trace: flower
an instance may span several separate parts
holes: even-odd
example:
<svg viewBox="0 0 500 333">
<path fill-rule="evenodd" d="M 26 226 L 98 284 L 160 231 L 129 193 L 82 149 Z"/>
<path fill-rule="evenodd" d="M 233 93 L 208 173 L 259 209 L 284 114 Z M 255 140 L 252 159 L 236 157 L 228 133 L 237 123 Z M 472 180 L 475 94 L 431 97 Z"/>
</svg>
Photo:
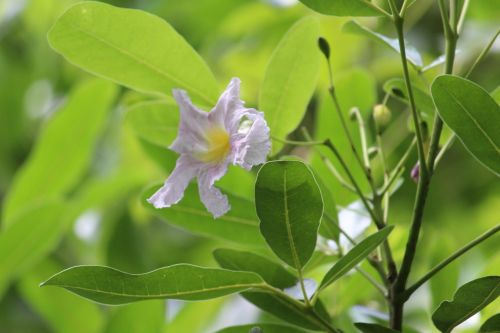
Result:
<svg viewBox="0 0 500 333">
<path fill-rule="evenodd" d="M 214 183 L 226 174 L 229 163 L 237 165 L 249 170 L 255 165 L 264 163 L 271 147 L 269 136 L 269 129 L 262 113 L 254 109 L 244 107 L 244 103 L 239 99 L 240 82 L 239 78 L 233 78 L 213 109 L 209 112 L 205 112 L 194 106 L 185 91 L 174 89 L 173 95 L 180 109 L 180 122 L 178 135 L 169 148 L 180 154 L 174 169 L 162 187 L 147 200 L 157 208 L 163 208 L 172 206 L 181 200 L 191 179 L 197 178 L 200 198 L 207 209 L 216 218 L 225 214 L 230 208 L 227 197 L 218 188 L 214 187 Z"/>
</svg>

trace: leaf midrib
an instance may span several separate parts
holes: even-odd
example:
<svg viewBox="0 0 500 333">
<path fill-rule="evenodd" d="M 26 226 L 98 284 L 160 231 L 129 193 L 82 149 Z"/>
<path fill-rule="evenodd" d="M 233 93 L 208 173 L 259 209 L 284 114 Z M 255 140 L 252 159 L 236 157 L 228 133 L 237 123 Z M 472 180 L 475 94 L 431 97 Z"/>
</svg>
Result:
<svg viewBox="0 0 500 333">
<path fill-rule="evenodd" d="M 285 167 L 283 177 L 283 184 L 284 206 L 284 217 L 287 233 L 288 238 L 293 261 L 296 269 L 300 270 L 301 266 L 300 261 L 298 257 L 291 227 L 288 211 L 288 206 L 287 183 L 287 170 Z"/>
<path fill-rule="evenodd" d="M 74 286 L 62 284 L 55 284 L 52 286 L 56 286 L 72 290 L 80 290 L 99 294 L 115 296 L 134 298 L 153 298 L 177 296 L 185 296 L 199 294 L 204 292 L 219 291 L 230 289 L 238 288 L 243 290 L 253 288 L 259 288 L 264 286 L 264 283 L 253 283 L 249 284 L 236 284 L 210 288 L 205 288 L 199 289 L 195 291 L 191 291 L 168 293 L 162 293 L 154 295 L 148 294 L 141 295 L 137 294 L 128 294 L 89 288 Z M 47 284 L 48 287 L 51 284 Z"/>
<path fill-rule="evenodd" d="M 500 149 L 495 143 L 493 140 L 474 117 L 469 113 L 467 109 L 453 93 L 445 88 L 442 90 L 449 95 L 460 107 L 464 112 L 473 122 L 491 144 L 498 154 L 500 154 Z"/>
<path fill-rule="evenodd" d="M 103 44 L 128 57 L 159 75 L 175 83 L 181 85 L 178 87 L 183 88 L 190 87 L 190 90 L 195 93 L 200 97 L 207 103 L 212 104 L 211 99 L 197 89 L 195 89 L 184 82 L 178 78 L 175 77 L 152 64 L 146 61 L 142 60 L 137 56 L 130 52 L 121 48 L 113 43 L 101 38 L 94 34 L 89 31 L 87 31 L 78 26 L 68 22 L 65 22 L 65 24 L 74 29 Z"/>
</svg>

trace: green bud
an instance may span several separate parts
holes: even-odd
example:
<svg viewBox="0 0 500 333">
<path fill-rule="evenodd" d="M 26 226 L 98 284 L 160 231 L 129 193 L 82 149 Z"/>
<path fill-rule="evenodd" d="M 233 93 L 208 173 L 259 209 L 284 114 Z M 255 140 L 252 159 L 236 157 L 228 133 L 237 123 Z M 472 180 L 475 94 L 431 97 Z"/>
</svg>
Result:
<svg viewBox="0 0 500 333">
<path fill-rule="evenodd" d="M 390 110 L 386 105 L 382 104 L 378 104 L 377 106 L 376 104 L 373 110 L 373 117 L 377 127 L 382 128 L 388 125 L 391 120 L 392 115 Z"/>
<path fill-rule="evenodd" d="M 328 60 L 330 56 L 330 49 L 329 44 L 325 38 L 321 37 L 318 40 L 318 45 L 321 51 L 325 56 Z"/>
</svg>

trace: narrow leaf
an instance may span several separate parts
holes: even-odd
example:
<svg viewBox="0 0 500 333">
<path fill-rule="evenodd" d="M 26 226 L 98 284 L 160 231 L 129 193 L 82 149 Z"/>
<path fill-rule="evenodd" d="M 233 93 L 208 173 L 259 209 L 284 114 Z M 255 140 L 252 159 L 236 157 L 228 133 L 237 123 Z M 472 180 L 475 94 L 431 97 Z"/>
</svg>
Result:
<svg viewBox="0 0 500 333">
<path fill-rule="evenodd" d="M 147 189 L 142 196 L 142 201 L 147 209 L 154 214 L 169 223 L 194 233 L 227 241 L 253 247 L 264 247 L 265 243 L 259 231 L 259 224 L 253 203 L 249 200 L 227 193 L 231 206 L 231 210 L 226 214 L 218 219 L 214 219 L 201 202 L 199 198 L 197 187 L 193 184 L 186 189 L 184 194 L 184 198 L 177 204 L 165 209 L 156 209 L 150 204 L 146 202 L 146 199 L 159 189 L 162 185 L 157 185 Z"/>
<path fill-rule="evenodd" d="M 298 126 L 306 111 L 307 106 L 316 86 L 320 67 L 320 52 L 317 46 L 317 40 L 319 36 L 319 24 L 317 18 L 308 17 L 294 24 L 280 42 L 269 61 L 261 88 L 259 99 L 259 109 L 265 113 L 267 121 L 273 136 L 283 139 Z M 273 153 L 278 152 L 283 145 L 273 141 Z"/>
<path fill-rule="evenodd" d="M 361 25 L 355 21 L 348 21 L 343 27 L 343 31 L 346 32 L 365 36 L 375 41 L 380 42 L 389 47 L 400 54 L 399 43 L 398 39 L 390 38 L 374 31 L 366 27 Z M 409 44 L 405 40 L 406 53 L 406 57 L 409 62 L 418 68 L 422 67 L 423 65 L 422 57 L 416 48 Z"/>
<path fill-rule="evenodd" d="M 444 301 L 432 315 L 432 319 L 435 326 L 443 333 L 449 333 L 457 326 L 481 310 L 500 296 L 500 276 L 490 276 L 474 280 L 464 285 L 457 290 L 452 301 Z"/>
<path fill-rule="evenodd" d="M 56 286 L 61 287 L 81 296 L 100 303 L 114 305 L 152 299 L 204 300 L 218 297 L 256 287 L 260 287 L 265 284 L 260 277 L 253 273 L 206 268 L 185 264 L 178 264 L 142 274 L 130 274 L 112 268 L 101 266 L 79 266 L 70 268 L 55 275 L 41 285 L 46 286 Z"/>
<path fill-rule="evenodd" d="M 63 106 L 49 121 L 38 138 L 35 146 L 27 161 L 16 175 L 4 204 L 3 219 L 4 227 L 10 225 L 17 214 L 31 205 L 36 205 L 48 199 L 59 198 L 73 189 L 89 166 L 96 143 L 105 123 L 107 114 L 114 99 L 117 91 L 114 85 L 106 81 L 93 79 L 78 85 L 71 94 L 68 100 Z"/>
<path fill-rule="evenodd" d="M 214 104 L 218 96 L 218 87 L 213 75 L 203 60 L 185 40 L 166 22 L 157 16 L 138 10 L 119 8 L 99 2 L 83 2 L 72 7 L 61 16 L 49 32 L 48 37 L 51 47 L 72 63 L 92 73 L 109 79 L 142 92 L 158 94 L 169 94 L 172 88 L 181 88 L 187 90 L 192 98 L 208 105 Z"/>
<path fill-rule="evenodd" d="M 443 120 L 455 133 L 472 155 L 486 167 L 498 176 L 500 176 L 500 132 L 497 125 L 500 124 L 500 107 L 490 95 L 480 86 L 466 79 L 450 75 L 444 75 L 437 78 L 433 83 L 431 89 L 432 95 L 439 114 Z"/>
<path fill-rule="evenodd" d="M 307 263 L 314 251 L 316 244 L 318 228 L 323 211 L 323 203 L 319 189 L 312 173 L 304 163 L 296 161 L 275 161 L 266 163 L 261 169 L 257 177 L 255 193 L 255 201 L 257 214 L 261 222 L 260 229 L 262 234 L 273 251 L 285 262 L 296 269 L 300 269 Z"/>
<path fill-rule="evenodd" d="M 388 226 L 368 237 L 358 244 L 337 262 L 335 264 L 325 275 L 320 285 L 320 290 L 325 288 L 347 273 L 368 256 L 372 252 L 386 239 L 393 228 L 393 226 Z"/>
<path fill-rule="evenodd" d="M 241 271 L 248 271 L 253 272 L 261 276 L 266 283 L 275 287 L 282 289 L 295 285 L 298 279 L 281 265 L 266 258 L 253 253 L 227 249 L 216 249 L 213 253 L 214 257 L 221 267 L 227 269 Z"/>
<path fill-rule="evenodd" d="M 366 333 L 398 333 L 399 331 L 394 330 L 377 324 L 365 323 L 354 323 L 355 327 L 359 329 L 361 332 Z"/>
<path fill-rule="evenodd" d="M 381 16 L 380 12 L 366 4 L 366 1 L 360 0 L 337 0 L 333 1 L 317 0 L 300 0 L 302 3 L 313 10 L 322 14 L 336 16 Z"/>
</svg>

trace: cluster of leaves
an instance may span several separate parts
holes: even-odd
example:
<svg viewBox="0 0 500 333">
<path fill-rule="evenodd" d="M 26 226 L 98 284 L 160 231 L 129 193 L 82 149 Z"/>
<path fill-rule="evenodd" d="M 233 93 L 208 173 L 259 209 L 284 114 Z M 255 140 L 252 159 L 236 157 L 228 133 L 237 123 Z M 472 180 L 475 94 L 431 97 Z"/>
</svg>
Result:
<svg viewBox="0 0 500 333">
<path fill-rule="evenodd" d="M 270 248 L 280 262 L 252 252 L 218 248 L 213 254 L 221 269 L 207 268 L 184 264 L 173 265 L 143 274 L 131 274 L 103 266 L 78 266 L 59 272 L 43 284 L 63 287 L 82 296 L 103 304 L 121 304 L 150 299 L 204 300 L 237 293 L 259 308 L 290 324 L 260 324 L 227 328 L 220 332 L 250 332 L 257 326 L 264 332 L 304 332 L 308 330 L 339 332 L 319 296 L 323 291 L 364 261 L 387 239 L 392 227 L 387 225 L 355 245 L 324 273 L 318 286 L 303 277 L 304 272 L 314 269 L 314 256 L 319 234 L 339 243 L 338 213 L 323 182 L 303 162 L 284 158 L 262 166 L 255 182 L 255 201 L 229 194 L 232 210 L 225 216 L 214 221 L 198 201 L 195 186 L 188 187 L 183 202 L 171 208 L 159 210 L 146 206 L 153 214 L 188 231 L 256 248 Z M 219 92 L 218 84 L 206 63 L 178 33 L 164 20 L 142 11 L 121 9 L 97 2 L 86 2 L 72 7 L 61 16 L 49 33 L 50 46 L 70 62 L 89 72 L 150 96 L 149 100 L 127 106 L 127 121 L 150 154 L 168 169 L 173 165 L 161 156 L 170 153 L 157 150 L 175 136 L 178 114 L 169 94 L 171 88 L 184 88 L 200 106 L 214 105 Z M 109 193 L 101 193 L 102 184 L 90 182 L 78 201 L 69 195 L 87 170 L 97 135 L 104 127 L 105 115 L 117 96 L 116 86 L 99 78 L 81 84 L 45 129 L 25 166 L 16 178 L 3 209 L 3 231 L 0 237 L 0 292 L 34 262 L 43 258 L 56 246 L 62 232 L 96 200 L 111 201 L 145 181 L 139 177 L 132 177 Z M 284 36 L 269 61 L 259 96 L 259 109 L 263 110 L 274 137 L 283 141 L 299 127 L 317 84 L 321 59 L 316 44 L 321 29 L 316 17 L 307 17 L 297 22 Z M 469 80 L 451 75 L 442 75 L 433 82 L 430 95 L 423 90 L 414 90 L 419 111 L 432 113 L 435 107 L 444 121 L 477 159 L 496 174 L 500 174 L 500 137 L 495 125 L 500 123 L 498 102 L 481 87 Z M 500 291 L 499 277 L 491 276 L 472 281 L 458 290 L 453 301 L 442 303 L 431 318 L 439 331 L 448 332 L 496 299 Z M 382 12 L 367 1 L 307 1 L 303 4 L 323 14 L 339 16 L 383 16 Z M 398 42 L 371 30 L 352 20 L 344 26 L 345 31 L 368 36 L 399 52 Z M 444 62 L 440 57 L 425 67 L 418 52 L 408 47 L 407 58 L 417 72 L 425 72 Z M 408 104 L 408 91 L 402 79 L 387 81 L 384 90 Z M 364 332 L 392 332 L 382 325 L 359 323 L 355 327 Z M 482 332 L 493 332 L 498 329 L 498 315 L 483 324 Z M 60 138 L 75 135 L 79 138 L 77 148 L 71 140 L 61 142 Z M 157 185 L 143 191 L 141 202 L 157 189 Z M 273 154 L 279 153 L 285 143 L 273 143 Z M 58 168 L 62 158 L 65 162 L 65 169 Z M 48 275 L 40 272 L 39 280 Z"/>
</svg>

